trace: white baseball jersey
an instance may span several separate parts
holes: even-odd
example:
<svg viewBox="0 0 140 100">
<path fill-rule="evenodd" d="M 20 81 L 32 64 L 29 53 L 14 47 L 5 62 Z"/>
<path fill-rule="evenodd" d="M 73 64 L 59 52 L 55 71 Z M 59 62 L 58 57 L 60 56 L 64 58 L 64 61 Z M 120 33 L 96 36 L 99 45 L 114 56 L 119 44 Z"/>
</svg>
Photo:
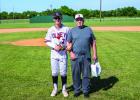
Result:
<svg viewBox="0 0 140 100">
<path fill-rule="evenodd" d="M 53 49 L 56 45 L 61 45 L 64 49 L 66 47 L 66 43 L 67 33 L 68 33 L 70 29 L 67 27 L 63 25 L 62 26 L 62 27 L 58 29 L 54 26 L 53 26 L 50 28 L 49 28 L 45 38 L 46 39 L 46 43 L 50 48 L 51 46 L 51 58 L 66 58 L 67 56 L 66 50 L 65 49 L 63 50 L 57 51 Z"/>
</svg>

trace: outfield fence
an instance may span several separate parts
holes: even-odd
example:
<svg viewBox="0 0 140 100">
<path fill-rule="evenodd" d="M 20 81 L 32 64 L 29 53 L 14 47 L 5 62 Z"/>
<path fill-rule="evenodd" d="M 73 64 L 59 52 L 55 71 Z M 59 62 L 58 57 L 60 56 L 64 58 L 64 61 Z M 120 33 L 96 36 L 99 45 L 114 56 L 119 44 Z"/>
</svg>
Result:
<svg viewBox="0 0 140 100">
<path fill-rule="evenodd" d="M 140 20 L 140 17 L 104 17 L 106 18 L 101 18 L 101 21 L 131 21 L 132 19 L 132 21 L 136 20 Z M 100 18 L 92 18 L 90 19 L 86 19 L 86 21 L 100 21 Z"/>
<path fill-rule="evenodd" d="M 101 19 L 102 23 L 104 21 L 113 21 L 111 22 L 116 21 L 138 21 L 139 20 L 140 22 L 140 17 L 106 17 Z M 28 19 L 9 19 L 7 20 L 0 20 L 0 24 L 4 24 L 13 23 L 20 23 L 18 24 L 22 23 L 20 24 L 29 23 L 30 23 L 30 20 Z M 100 18 L 92 18 L 90 19 L 85 19 L 86 22 L 91 22 L 89 21 L 93 22 L 92 21 L 100 22 Z"/>
<path fill-rule="evenodd" d="M 29 19 L 10 19 L 6 20 L 1 20 L 1 24 L 10 23 L 29 23 Z"/>
</svg>

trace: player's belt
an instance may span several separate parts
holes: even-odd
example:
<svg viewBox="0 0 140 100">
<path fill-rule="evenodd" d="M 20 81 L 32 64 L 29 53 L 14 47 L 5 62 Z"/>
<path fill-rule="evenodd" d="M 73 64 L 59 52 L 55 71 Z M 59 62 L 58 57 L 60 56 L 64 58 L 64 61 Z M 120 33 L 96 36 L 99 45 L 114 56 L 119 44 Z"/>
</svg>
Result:
<svg viewBox="0 0 140 100">
<path fill-rule="evenodd" d="M 79 55 L 85 55 L 87 53 L 79 53 Z"/>
<path fill-rule="evenodd" d="M 81 55 L 86 55 L 86 52 L 80 51 L 82 52 L 78 52 L 79 57 Z"/>
<path fill-rule="evenodd" d="M 64 48 L 62 49 L 58 50 L 60 51 L 63 51 L 67 49 Z M 55 50 L 56 51 L 53 47 L 52 50 Z"/>
</svg>

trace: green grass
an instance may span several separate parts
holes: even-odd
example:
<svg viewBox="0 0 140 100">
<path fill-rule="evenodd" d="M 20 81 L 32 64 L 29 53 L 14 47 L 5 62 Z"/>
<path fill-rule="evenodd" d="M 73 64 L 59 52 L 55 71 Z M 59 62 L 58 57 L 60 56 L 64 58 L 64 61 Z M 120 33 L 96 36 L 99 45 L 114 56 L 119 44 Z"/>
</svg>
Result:
<svg viewBox="0 0 140 100">
<path fill-rule="evenodd" d="M 120 19 L 118 18 L 107 18 L 103 19 L 100 23 L 99 18 L 98 20 L 96 19 L 87 19 L 85 20 L 85 24 L 89 26 L 140 26 L 140 20 L 139 18 L 135 19 L 130 19 L 126 18 L 128 19 L 123 18 L 125 19 L 121 18 Z M 0 23 L 0 28 L 26 28 L 41 27 L 49 27 L 53 25 L 55 23 L 28 23 L 30 22 L 26 19 L 24 20 L 13 20 L 15 21 L 11 20 L 12 21 L 8 20 L 8 21 L 6 19 L 4 24 L 3 20 L 1 24 Z M 71 27 L 75 26 L 75 23 L 73 22 L 65 22 L 64 24 Z M 7 23 L 5 22 L 7 21 Z"/>
<path fill-rule="evenodd" d="M 25 39 L 29 39 L 41 37 L 45 37 L 45 33 L 47 32 L 43 31 L 39 32 L 41 31 L 37 32 L 24 32 L 16 33 L 8 34 L 10 33 L 6 34 L 6 33 L 4 34 L 0 34 L 0 42 L 7 42 L 20 40 Z"/>
<path fill-rule="evenodd" d="M 1 23 L 4 23 L 2 24 L 7 23 L 29 23 L 29 19 L 11 19 L 7 20 L 1 20 Z"/>
<path fill-rule="evenodd" d="M 94 79 L 92 85 L 92 92 L 89 100 L 140 100 L 140 80 L 139 82 L 140 76 L 140 66 L 139 68 L 140 62 L 139 63 L 140 55 L 140 32 L 99 32 L 95 32 L 97 40 L 98 53 L 100 64 L 101 62 L 102 70 L 101 76 L 99 80 Z M 3 100 L 57 100 L 61 100 L 66 99 L 62 96 L 62 92 L 53 98 L 49 96 L 52 90 L 51 70 L 50 67 L 50 49 L 46 47 L 31 47 L 15 46 L 8 44 L 0 44 L 0 99 Z M 33 38 L 41 38 L 45 36 L 45 32 L 28 32 L 26 33 L 0 34 L 0 42 L 11 41 Z M 73 97 L 73 91 L 69 90 L 69 95 L 68 100 L 84 100 L 83 95 L 80 95 L 80 97 L 76 98 Z M 71 74 L 70 61 L 68 64 L 68 87 L 72 86 Z M 59 76 L 59 91 L 61 88 L 61 81 Z"/>
</svg>

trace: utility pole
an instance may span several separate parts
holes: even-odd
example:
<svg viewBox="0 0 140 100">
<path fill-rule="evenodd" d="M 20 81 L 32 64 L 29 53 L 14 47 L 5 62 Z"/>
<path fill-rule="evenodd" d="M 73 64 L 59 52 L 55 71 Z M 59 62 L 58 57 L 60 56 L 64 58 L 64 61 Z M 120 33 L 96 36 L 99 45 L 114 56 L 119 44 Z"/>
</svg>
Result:
<svg viewBox="0 0 140 100">
<path fill-rule="evenodd" d="M 102 0 L 100 0 L 100 21 L 101 23 L 102 13 Z"/>
<path fill-rule="evenodd" d="M 52 11 L 52 3 L 50 6 L 50 10 Z"/>
<path fill-rule="evenodd" d="M 14 13 L 14 5 L 13 8 L 13 23 L 15 22 L 14 19 L 15 21 L 14 16 L 15 18 Z"/>
<path fill-rule="evenodd" d="M 2 23 L 1 20 L 1 13 L 2 15 L 1 10 L 1 0 L 0 1 L 0 25 Z"/>
</svg>

